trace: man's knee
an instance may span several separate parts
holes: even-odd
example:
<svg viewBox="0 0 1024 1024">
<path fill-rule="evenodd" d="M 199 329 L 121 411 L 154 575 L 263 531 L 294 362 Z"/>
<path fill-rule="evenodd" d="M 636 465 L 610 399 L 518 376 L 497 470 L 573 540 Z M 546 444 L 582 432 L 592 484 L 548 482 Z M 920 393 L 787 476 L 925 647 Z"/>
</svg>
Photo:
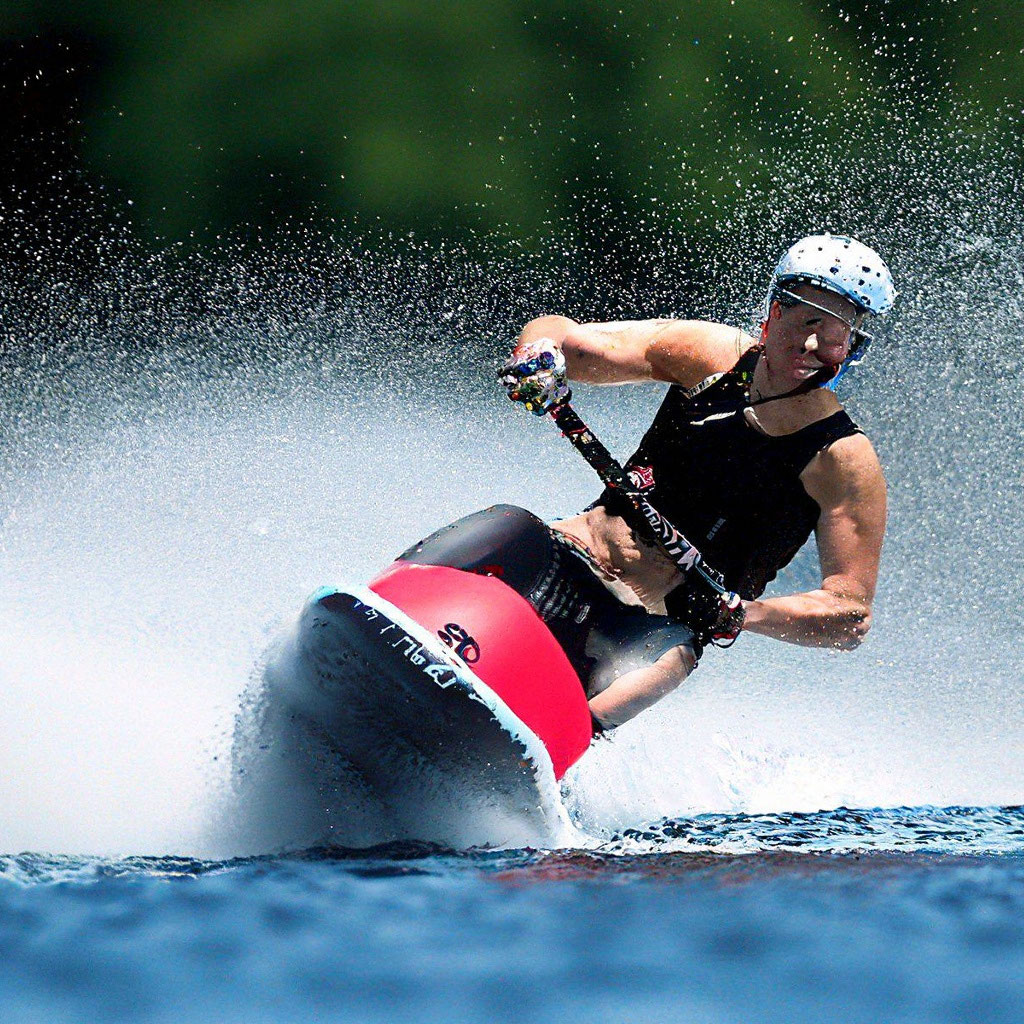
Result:
<svg viewBox="0 0 1024 1024">
<path fill-rule="evenodd" d="M 496 576 L 521 594 L 527 593 L 549 562 L 551 542 L 549 531 L 541 520 L 525 509 L 510 505 L 496 505 L 465 517 L 437 531 L 402 554 L 400 559 L 421 564 L 442 565 L 470 572 Z"/>
</svg>

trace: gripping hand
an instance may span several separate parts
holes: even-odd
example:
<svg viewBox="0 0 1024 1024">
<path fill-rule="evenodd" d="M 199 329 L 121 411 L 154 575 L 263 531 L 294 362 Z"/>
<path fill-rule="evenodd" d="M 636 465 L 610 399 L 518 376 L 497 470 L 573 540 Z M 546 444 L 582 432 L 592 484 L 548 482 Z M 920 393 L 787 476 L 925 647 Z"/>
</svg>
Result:
<svg viewBox="0 0 1024 1024">
<path fill-rule="evenodd" d="M 543 338 L 518 346 L 513 352 L 509 360 L 498 372 L 498 380 L 505 388 L 511 401 L 523 403 L 527 410 L 538 416 L 545 414 L 571 397 L 571 391 L 567 383 L 565 358 L 562 353 L 551 340 Z"/>
<path fill-rule="evenodd" d="M 674 614 L 693 630 L 701 645 L 730 646 L 742 630 L 745 617 L 745 609 L 737 594 L 720 595 L 695 580 L 689 587 L 685 595 L 685 604 L 682 610 Z"/>
</svg>

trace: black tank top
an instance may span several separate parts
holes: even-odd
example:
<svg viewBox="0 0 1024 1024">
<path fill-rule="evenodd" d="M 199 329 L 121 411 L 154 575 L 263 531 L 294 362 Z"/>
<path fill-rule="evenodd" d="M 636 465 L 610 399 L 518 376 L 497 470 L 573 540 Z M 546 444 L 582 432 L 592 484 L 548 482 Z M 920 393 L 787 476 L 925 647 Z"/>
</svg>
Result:
<svg viewBox="0 0 1024 1024">
<path fill-rule="evenodd" d="M 673 384 L 638 449 L 625 467 L 650 502 L 700 550 L 712 567 L 723 573 L 727 586 L 749 600 L 757 597 L 807 540 L 816 524 L 821 510 L 804 488 L 799 476 L 815 454 L 841 438 L 862 432 L 843 409 L 786 436 L 766 436 L 748 423 L 742 412 L 750 406 L 749 387 L 761 350 L 757 346 L 744 353 L 733 368 L 688 390 Z M 624 500 L 607 488 L 594 504 L 629 519 Z M 665 603 L 671 615 L 682 606 L 683 586 L 669 593 Z"/>
</svg>

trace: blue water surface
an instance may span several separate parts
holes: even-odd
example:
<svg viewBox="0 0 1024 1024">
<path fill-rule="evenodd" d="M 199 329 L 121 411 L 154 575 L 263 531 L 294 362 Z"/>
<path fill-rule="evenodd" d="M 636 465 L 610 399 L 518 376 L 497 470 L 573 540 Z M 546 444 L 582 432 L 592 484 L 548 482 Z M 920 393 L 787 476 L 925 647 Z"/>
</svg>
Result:
<svg viewBox="0 0 1024 1024">
<path fill-rule="evenodd" d="M 216 862 L 169 858 L 100 859 L 30 854 L 0 857 L 0 1002 L 4 1021 L 428 1021 L 747 1022 L 768 1021 L 1017 1022 L 1024 1013 L 1024 809 L 929 808 L 893 811 L 832 811 L 814 815 L 706 816 L 627 832 L 594 851 L 447 851 L 420 845 L 394 845 L 367 851 L 316 849 L 296 855 Z"/>
</svg>

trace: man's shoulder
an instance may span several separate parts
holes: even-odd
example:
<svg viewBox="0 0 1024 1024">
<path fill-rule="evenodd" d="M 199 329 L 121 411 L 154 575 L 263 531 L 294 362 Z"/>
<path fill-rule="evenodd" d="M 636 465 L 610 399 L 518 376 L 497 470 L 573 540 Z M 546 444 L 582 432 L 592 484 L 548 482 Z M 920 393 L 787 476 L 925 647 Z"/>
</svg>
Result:
<svg viewBox="0 0 1024 1024">
<path fill-rule="evenodd" d="M 821 450 L 808 464 L 800 476 L 811 496 L 817 498 L 816 492 L 834 495 L 857 493 L 885 488 L 884 474 L 877 453 L 869 438 L 860 431 L 839 438 Z"/>
<path fill-rule="evenodd" d="M 710 375 L 727 371 L 734 366 L 741 355 L 756 344 L 754 339 L 738 328 L 717 322 L 696 320 L 671 320 L 665 322 L 651 346 L 648 357 L 657 379 L 692 387 Z"/>
</svg>

